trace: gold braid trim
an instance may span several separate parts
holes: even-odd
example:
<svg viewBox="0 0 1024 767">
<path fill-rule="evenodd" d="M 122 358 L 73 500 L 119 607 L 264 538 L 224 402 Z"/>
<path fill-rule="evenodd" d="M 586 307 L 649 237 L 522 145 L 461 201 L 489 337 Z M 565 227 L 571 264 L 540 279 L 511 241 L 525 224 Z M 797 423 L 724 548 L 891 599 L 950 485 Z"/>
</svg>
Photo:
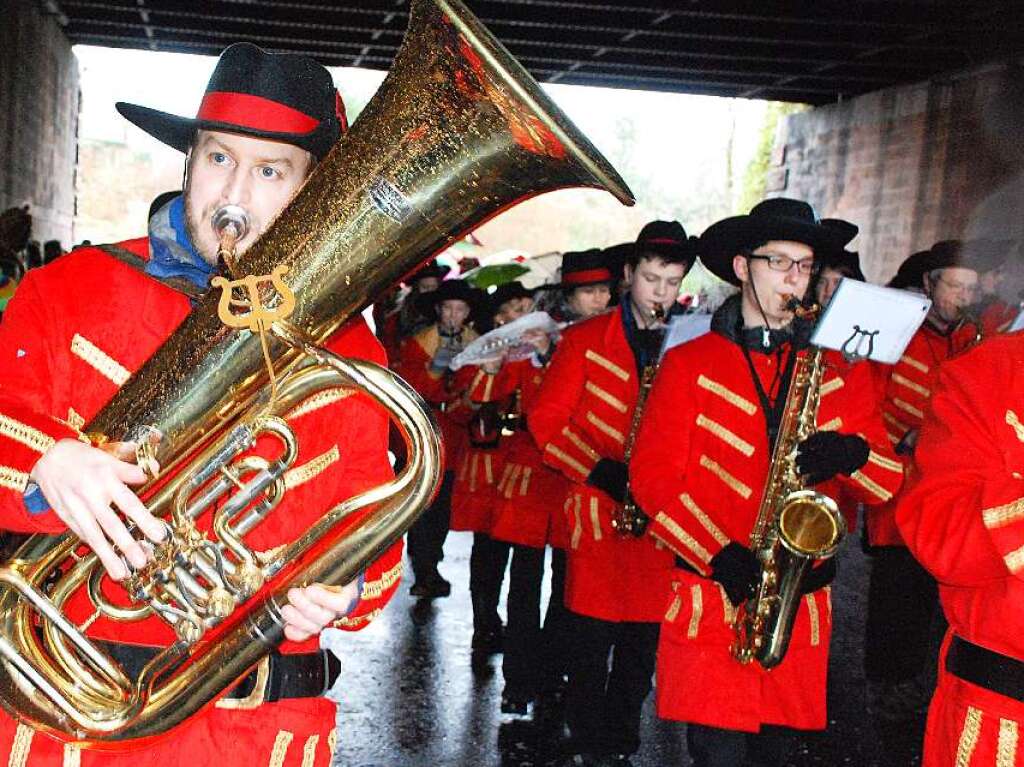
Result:
<svg viewBox="0 0 1024 767">
<path fill-rule="evenodd" d="M 881 467 L 900 474 L 903 474 L 903 466 L 899 461 L 887 458 L 871 450 L 868 458 L 869 462 L 873 463 Z"/>
<path fill-rule="evenodd" d="M 529 486 L 532 471 L 532 467 L 524 466 L 522 474 L 522 478 L 520 484 L 520 496 L 526 496 Z"/>
<path fill-rule="evenodd" d="M 971 706 L 968 706 L 958 744 L 955 765 L 959 767 L 968 767 L 979 739 L 983 716 L 980 710 Z"/>
<path fill-rule="evenodd" d="M 614 428 L 598 417 L 591 411 L 587 411 L 586 416 L 586 420 L 615 441 L 621 443 L 625 443 L 625 437 L 622 432 Z"/>
<path fill-rule="evenodd" d="M 931 397 L 931 391 L 927 388 L 915 382 L 896 372 L 892 373 L 892 380 L 897 384 L 909 389 L 926 398 Z"/>
<path fill-rule="evenodd" d="M 892 497 L 892 493 L 890 492 L 858 470 L 854 472 L 851 476 L 856 482 L 883 501 L 889 501 Z"/>
<path fill-rule="evenodd" d="M 889 413 L 883 411 L 882 416 L 883 420 L 899 429 L 904 433 L 909 430 L 910 427 L 897 419 Z"/>
<path fill-rule="evenodd" d="M 285 730 L 279 730 L 273 746 L 269 761 L 269 767 L 282 767 L 290 744 L 294 737 L 294 734 Z"/>
<path fill-rule="evenodd" d="M 577 550 L 579 545 L 582 534 L 581 499 L 578 493 L 566 499 L 566 510 L 571 503 L 573 507 L 572 511 L 574 520 L 574 525 L 570 543 L 573 550 Z"/>
<path fill-rule="evenodd" d="M 329 733 L 327 743 L 329 752 L 332 758 L 336 750 L 337 744 L 337 729 L 333 728 Z"/>
<path fill-rule="evenodd" d="M 806 594 L 805 599 L 808 608 L 810 629 L 810 646 L 818 646 L 820 643 L 820 621 L 818 608 L 813 594 Z"/>
<path fill-rule="evenodd" d="M 1017 721 L 1000 718 L 996 755 L 996 767 L 1015 767 L 1018 742 L 1019 727 Z"/>
<path fill-rule="evenodd" d="M 690 512 L 707 532 L 723 547 L 729 543 L 729 539 L 725 535 L 696 503 L 688 493 L 684 493 L 679 496 L 681 502 Z"/>
<path fill-rule="evenodd" d="M 552 443 L 549 443 L 544 449 L 576 471 L 584 477 L 588 476 L 589 470 L 582 464 L 571 456 L 566 453 Z"/>
<path fill-rule="evenodd" d="M 744 412 L 748 415 L 754 415 L 757 411 L 757 407 L 753 403 L 719 383 L 701 374 L 697 382 L 700 387 L 715 394 Z"/>
<path fill-rule="evenodd" d="M 749 458 L 754 454 L 755 450 L 754 446 L 744 440 L 724 426 L 700 413 L 697 415 L 696 422 L 697 426 L 706 430 L 740 452 L 745 456 Z"/>
<path fill-rule="evenodd" d="M 723 610 L 724 623 L 727 625 L 732 626 L 735 621 L 737 613 L 737 607 L 733 605 L 721 584 L 716 583 L 715 585 L 717 586 L 721 595 Z"/>
<path fill-rule="evenodd" d="M 589 500 L 589 514 L 593 529 L 594 540 L 598 541 L 602 540 L 602 533 L 598 511 L 599 511 L 599 506 L 597 497 L 591 496 Z"/>
<path fill-rule="evenodd" d="M 988 509 L 982 511 L 984 526 L 989 529 L 995 529 L 1015 522 L 1024 517 L 1024 496 L 1012 502 Z"/>
<path fill-rule="evenodd" d="M 340 452 L 336 444 L 331 449 L 301 466 L 286 471 L 284 475 L 284 482 L 286 489 L 290 490 L 314 478 L 340 459 Z"/>
<path fill-rule="evenodd" d="M 1024 568 L 1024 546 L 1005 555 L 1004 560 L 1008 569 L 1015 574 Z"/>
<path fill-rule="evenodd" d="M 22 472 L 10 467 L 4 466 L 0 466 L 0 487 L 4 487 L 23 494 L 30 480 L 29 473 Z"/>
<path fill-rule="evenodd" d="M 365 614 L 354 617 L 350 617 L 346 616 L 338 619 L 332 625 L 339 628 L 361 628 L 366 626 L 382 613 L 383 608 L 376 608 Z"/>
<path fill-rule="evenodd" d="M 691 604 L 692 608 L 690 621 L 688 626 L 687 635 L 688 639 L 694 639 L 697 637 L 699 626 L 703 611 L 702 590 L 700 584 L 693 584 L 691 587 Z"/>
<path fill-rule="evenodd" d="M 77 431 L 79 432 L 86 423 L 85 418 L 75 411 L 73 408 L 69 407 L 68 411 L 67 424 Z"/>
<path fill-rule="evenodd" d="M 7 416 L 0 414 L 0 435 L 20 443 L 41 454 L 45 452 L 55 444 L 55 440 L 44 432 Z"/>
<path fill-rule="evenodd" d="M 314 734 L 307 739 L 304 745 L 301 767 L 314 767 L 316 759 L 316 750 L 319 740 L 319 735 Z"/>
<path fill-rule="evenodd" d="M 381 597 L 384 592 L 400 580 L 403 572 L 403 564 L 400 560 L 391 568 L 381 575 L 381 577 L 373 580 L 364 582 L 362 590 L 360 594 L 360 599 L 364 600 L 377 599 Z"/>
<path fill-rule="evenodd" d="M 898 408 L 919 419 L 924 419 L 924 412 L 918 408 L 911 405 L 902 399 L 900 398 L 893 398 L 892 401 L 893 405 Z"/>
<path fill-rule="evenodd" d="M 822 397 L 832 393 L 843 387 L 845 383 L 844 379 L 837 376 L 824 383 L 820 388 L 819 392 L 819 396 Z"/>
<path fill-rule="evenodd" d="M 701 455 L 699 462 L 701 466 L 706 469 L 721 480 L 731 489 L 746 500 L 750 498 L 752 492 L 751 488 L 726 471 L 721 465 L 705 455 Z"/>
<path fill-rule="evenodd" d="M 588 457 L 596 462 L 600 459 L 600 455 L 578 435 L 568 427 L 564 427 L 562 431 L 563 436 L 570 440 L 578 449 Z"/>
<path fill-rule="evenodd" d="M 1005 416 L 1005 422 L 1013 428 L 1019 441 L 1024 442 L 1024 424 L 1022 424 L 1017 415 L 1013 410 L 1007 409 Z"/>
<path fill-rule="evenodd" d="M 585 353 L 585 357 L 612 373 L 623 381 L 628 381 L 630 377 L 629 373 L 611 361 L 591 349 L 587 349 Z"/>
<path fill-rule="evenodd" d="M 31 743 L 34 735 L 34 730 L 26 725 L 19 723 L 11 745 L 8 767 L 25 767 L 31 747 Z"/>
<path fill-rule="evenodd" d="M 818 427 L 819 431 L 835 431 L 841 428 L 843 424 L 842 418 L 838 416 L 822 424 Z"/>
<path fill-rule="evenodd" d="M 908 355 L 904 354 L 901 358 L 900 361 L 918 370 L 923 373 L 928 373 L 930 369 L 929 366 L 918 360 Z"/>
<path fill-rule="evenodd" d="M 675 621 L 681 609 L 682 599 L 680 595 L 676 593 L 670 606 L 664 617 L 664 621 L 670 623 Z"/>
<path fill-rule="evenodd" d="M 71 743 L 64 744 L 63 752 L 62 767 L 80 767 L 81 761 L 81 750 L 79 746 Z"/>
<path fill-rule="evenodd" d="M 76 332 L 71 344 L 71 352 L 95 369 L 99 373 L 120 387 L 130 378 L 130 371 L 92 343 Z"/>
<path fill-rule="evenodd" d="M 319 392 L 307 398 L 286 414 L 286 418 L 297 418 L 347 398 L 355 394 L 356 390 L 337 387 Z"/>
<path fill-rule="evenodd" d="M 625 403 L 591 381 L 586 381 L 585 386 L 585 390 L 604 402 L 614 409 L 623 414 L 627 413 L 628 407 Z"/>
<path fill-rule="evenodd" d="M 662 525 L 673 537 L 676 541 L 682 544 L 688 549 L 705 565 L 709 563 L 711 559 L 710 553 L 691 536 L 674 520 L 663 512 L 659 512 L 655 517 L 655 521 Z"/>
</svg>

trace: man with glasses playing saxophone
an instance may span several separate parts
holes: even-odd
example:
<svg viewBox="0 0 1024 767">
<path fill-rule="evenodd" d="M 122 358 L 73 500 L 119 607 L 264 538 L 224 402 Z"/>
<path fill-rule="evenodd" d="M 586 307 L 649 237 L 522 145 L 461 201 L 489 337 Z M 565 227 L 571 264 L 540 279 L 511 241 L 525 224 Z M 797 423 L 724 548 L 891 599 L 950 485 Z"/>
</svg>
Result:
<svg viewBox="0 0 1024 767">
<path fill-rule="evenodd" d="M 228 204 L 242 207 L 251 226 L 235 245 L 236 255 L 247 249 L 282 210 L 344 130 L 344 109 L 329 72 L 308 57 L 268 53 L 245 42 L 227 48 L 219 59 L 195 120 L 121 103 L 118 110 L 133 123 L 186 155 L 186 189 L 153 215 L 147 237 L 101 247 L 82 248 L 29 275 L 8 307 L 0 332 L 0 526 L 17 531 L 57 534 L 71 530 L 96 552 L 111 579 L 120 580 L 147 561 L 148 548 L 131 537 L 117 510 L 154 542 L 163 539 L 164 529 L 130 489 L 147 479 L 129 443 L 94 445 L 80 430 L 180 324 L 215 273 L 220 245 L 213 223 L 214 214 Z M 222 698 L 163 737 L 129 752 L 105 753 L 58 742 L 0 713 L 0 756 L 12 765 L 169 765 L 186 759 L 193 767 L 268 764 L 328 765 L 334 748 L 336 706 L 321 696 L 341 671 L 337 660 L 318 647 L 323 627 L 363 628 L 394 593 L 401 570 L 401 547 L 397 544 L 368 569 L 360 581 L 339 589 L 316 584 L 290 590 L 282 611 L 287 639 L 273 655 L 265 677 L 254 670 Z M 300 446 L 295 466 L 283 476 L 289 491 L 271 516 L 246 536 L 246 543 L 263 552 L 292 541 L 331 506 L 392 477 L 387 458 L 387 415 L 363 395 L 335 389 L 314 396 L 286 415 Z M 175 638 L 167 625 L 152 615 L 129 628 L 96 612 L 84 597 L 68 604 L 69 616 L 93 638 L 119 643 L 110 653 L 138 666 Z M 335 353 L 384 363 L 383 350 L 360 318 L 344 326 L 326 345 Z M 262 438 L 254 451 L 266 451 Z"/>
<path fill-rule="evenodd" d="M 661 718 L 688 722 L 688 747 L 695 767 L 783 764 L 791 738 L 788 729 L 824 729 L 826 675 L 831 624 L 830 561 L 812 569 L 803 580 L 787 655 L 772 669 L 734 657 L 736 614 L 761 581 L 761 562 L 750 546 L 777 439 L 781 440 L 780 424 L 798 355 L 806 360 L 807 321 L 793 319 L 815 268 L 816 252 L 842 247 L 850 237 L 819 223 L 807 202 L 774 198 L 756 205 L 749 214 L 718 221 L 701 237 L 700 254 L 706 268 L 741 289 L 714 313 L 710 333 L 668 351 L 656 378 L 630 465 L 630 480 L 635 499 L 650 518 L 649 532 L 676 554 L 672 592 L 661 626 L 657 666 L 657 712 Z M 844 365 L 838 354 L 826 353 L 815 432 L 798 443 L 795 470 L 809 486 L 836 479 L 854 500 L 873 504 L 889 499 L 902 483 L 902 468 L 889 451 L 873 402 L 871 375 L 867 367 Z"/>
</svg>

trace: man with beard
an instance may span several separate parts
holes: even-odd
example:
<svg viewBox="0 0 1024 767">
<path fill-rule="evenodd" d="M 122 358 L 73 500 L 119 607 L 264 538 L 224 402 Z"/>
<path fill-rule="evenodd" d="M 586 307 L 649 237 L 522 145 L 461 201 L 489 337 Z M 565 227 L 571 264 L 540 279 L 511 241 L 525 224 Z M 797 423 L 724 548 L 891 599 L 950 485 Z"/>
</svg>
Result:
<svg viewBox="0 0 1024 767">
<path fill-rule="evenodd" d="M 153 215 L 147 237 L 107 246 L 81 248 L 26 276 L 0 325 L 0 525 L 10 530 L 56 534 L 72 531 L 97 554 L 110 580 L 119 581 L 146 563 L 153 548 L 135 539 L 125 525 L 125 517 L 151 542 L 165 538 L 163 523 L 151 515 L 130 487 L 143 484 L 148 476 L 134 461 L 136 444 L 94 442 L 80 431 L 177 328 L 216 275 L 219 243 L 211 218 L 225 204 L 244 207 L 252 226 L 237 243 L 236 255 L 246 251 L 288 203 L 346 128 L 342 103 L 327 70 L 306 57 L 269 54 L 249 43 L 227 47 L 218 61 L 195 120 L 120 103 L 118 111 L 142 129 L 185 154 L 186 189 Z M 326 766 L 332 758 L 336 708 L 322 696 L 340 672 L 337 660 L 318 648 L 320 630 L 329 625 L 352 629 L 364 627 L 391 597 L 401 572 L 401 547 L 397 544 L 355 582 L 341 588 L 315 584 L 290 590 L 282 613 L 286 642 L 222 698 L 175 729 L 172 735 L 125 753 L 107 753 L 56 741 L 0 714 L 0 739 L 9 746 L 9 763 L 150 766 L 178 763 L 186 753 L 190 764 L 224 767 L 285 759 Z M 285 416 L 298 438 L 299 456 L 284 478 L 289 491 L 274 512 L 244 537 L 252 550 L 267 551 L 293 541 L 330 507 L 389 478 L 386 415 L 364 395 L 349 396 L 340 389 L 308 399 Z M 132 667 L 139 667 L 176 637 L 167 624 L 154 616 L 135 622 L 129 641 L 124 623 L 102 616 L 81 592 L 68 602 L 68 617 Z M 385 363 L 382 349 L 358 317 L 333 336 L 326 346 L 339 354 Z M 274 449 L 260 440 L 254 451 L 267 454 Z"/>
</svg>

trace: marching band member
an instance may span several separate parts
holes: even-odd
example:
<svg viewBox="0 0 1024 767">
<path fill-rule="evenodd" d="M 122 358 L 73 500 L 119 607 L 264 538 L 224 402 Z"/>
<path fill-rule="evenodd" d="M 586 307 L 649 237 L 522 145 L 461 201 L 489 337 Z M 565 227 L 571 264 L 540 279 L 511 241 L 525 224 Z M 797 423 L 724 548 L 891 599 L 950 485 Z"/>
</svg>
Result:
<svg viewBox="0 0 1024 767">
<path fill-rule="evenodd" d="M 244 252 L 283 208 L 344 130 L 344 112 L 328 71 L 307 57 L 269 53 L 243 42 L 226 48 L 218 61 L 195 120 L 121 103 L 118 111 L 142 129 L 186 155 L 186 188 L 151 217 L 148 237 L 106 246 L 81 248 L 27 275 L 0 324 L 0 524 L 10 530 L 56 534 L 73 531 L 98 555 L 110 578 L 119 580 L 147 561 L 146 549 L 129 534 L 121 515 L 132 521 L 151 541 L 163 539 L 163 527 L 129 488 L 147 480 L 143 470 L 125 457 L 134 454 L 133 444 L 94 446 L 80 430 L 182 323 L 216 271 L 218 243 L 210 218 L 226 202 L 246 207 L 254 224 L 235 251 Z M 272 656 L 266 680 L 254 671 L 219 700 L 164 736 L 126 753 L 107 753 L 60 742 L 0 714 L 0 739 L 8 764 L 155 767 L 187 760 L 192 765 L 225 767 L 284 759 L 327 767 L 334 749 L 336 706 L 321 696 L 341 671 L 335 658 L 319 648 L 318 634 L 325 626 L 360 629 L 379 613 L 396 588 L 402 567 L 399 543 L 368 569 L 361 581 L 339 589 L 316 584 L 291 590 L 283 611 L 286 640 Z M 314 396 L 286 415 L 300 446 L 296 465 L 284 475 L 290 489 L 274 512 L 246 536 L 247 545 L 262 552 L 293 541 L 331 506 L 392 477 L 386 454 L 388 418 L 367 396 L 335 390 Z M 102 615 L 80 591 L 68 601 L 68 617 L 94 639 L 107 640 L 112 654 L 138 666 L 177 638 L 170 627 L 154 615 L 135 623 L 130 641 L 125 624 Z M 335 353 L 386 363 L 381 346 L 358 316 L 326 344 Z M 270 455 L 272 440 L 261 438 L 254 452 Z"/>
<path fill-rule="evenodd" d="M 451 585 L 439 573 L 438 564 L 443 558 L 443 547 L 449 528 L 454 471 L 466 446 L 468 424 L 474 413 L 468 398 L 468 391 L 478 370 L 470 365 L 454 373 L 449 368 L 451 360 L 479 334 L 467 323 L 480 298 L 479 292 L 464 280 L 445 280 L 438 289 L 420 296 L 422 313 L 435 316 L 436 321 L 400 344 L 400 360 L 395 369 L 431 406 L 442 432 L 445 466 L 442 484 L 437 497 L 408 532 L 408 550 L 416 581 L 409 591 L 413 596 L 430 599 L 449 596 Z"/>
<path fill-rule="evenodd" d="M 895 514 L 898 530 L 911 551 L 938 581 L 939 597 L 950 627 L 940 652 L 937 687 L 928 712 L 923 767 L 978 767 L 982 765 L 1017 765 L 1021 759 L 1019 735 L 1024 725 L 1024 545 L 1024 480 L 1024 427 L 1020 419 L 1024 380 L 1024 336 L 1020 332 L 994 338 L 942 365 L 932 384 L 931 409 L 922 424 L 914 456 L 915 470 Z"/>
<path fill-rule="evenodd" d="M 570 618 L 569 684 L 566 699 L 566 713 L 577 761 L 587 763 L 607 757 L 624 764 L 639 745 L 640 710 L 651 686 L 658 625 L 669 595 L 670 554 L 647 537 L 620 537 L 611 527 L 626 498 L 625 450 L 644 370 L 657 364 L 664 332 L 663 318 L 675 306 L 680 284 L 696 255 L 682 227 L 677 222 L 653 222 L 642 229 L 624 274 L 631 288 L 618 308 L 567 329 L 558 347 L 529 416 L 528 425 L 546 461 L 572 482 L 565 509 L 570 524 L 565 599 Z M 614 652 L 609 672 L 609 651 Z"/>
<path fill-rule="evenodd" d="M 663 613 L 657 663 L 657 711 L 661 718 L 688 722 L 688 745 L 695 767 L 781 764 L 788 736 L 776 728 L 819 729 L 825 727 L 825 685 L 831 622 L 828 561 L 806 577 L 788 652 L 781 664 L 767 671 L 755 662 L 743 666 L 732 654 L 735 614 L 760 580 L 760 562 L 749 546 L 796 358 L 806 340 L 806 322 L 795 323 L 790 301 L 803 297 L 814 269 L 816 251 L 844 246 L 845 238 L 818 223 L 810 206 L 798 200 L 774 199 L 757 204 L 748 215 L 728 218 L 712 226 L 701 238 L 701 259 L 710 271 L 740 288 L 740 294 L 727 300 L 714 315 L 710 333 L 668 351 L 656 379 L 630 465 L 631 488 L 650 521 L 649 531 L 676 554 L 671 596 Z M 798 447 L 797 468 L 814 485 L 836 478 L 857 500 L 872 504 L 889 499 L 902 482 L 902 466 L 892 458 L 881 425 L 871 408 L 871 375 L 864 366 L 846 366 L 835 354 L 823 379 L 817 431 Z"/>
<path fill-rule="evenodd" d="M 865 665 L 871 707 L 883 717 L 897 720 L 911 716 L 926 701 L 921 678 L 934 654 L 930 631 L 939 605 L 935 581 L 909 553 L 895 524 L 896 499 L 866 512 L 866 529 L 871 559 L 865 651 Z M 935 243 L 926 257 L 918 257 L 922 288 L 933 301 L 926 320 L 910 342 L 897 364 L 888 367 L 888 380 L 882 405 L 882 414 L 889 440 L 909 472 L 919 428 L 926 413 L 941 363 L 965 350 L 978 339 L 983 330 L 969 312 L 979 293 L 978 273 L 986 268 L 994 252 L 951 240 Z"/>
</svg>

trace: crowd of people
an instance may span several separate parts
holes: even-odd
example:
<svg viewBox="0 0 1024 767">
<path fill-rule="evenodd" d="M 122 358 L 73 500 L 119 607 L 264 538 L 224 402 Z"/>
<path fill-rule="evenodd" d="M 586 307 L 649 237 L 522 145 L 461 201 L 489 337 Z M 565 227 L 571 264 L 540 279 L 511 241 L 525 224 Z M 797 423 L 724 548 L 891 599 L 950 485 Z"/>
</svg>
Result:
<svg viewBox="0 0 1024 767">
<path fill-rule="evenodd" d="M 825 728 L 833 559 L 806 574 L 787 654 L 772 670 L 734 658 L 736 616 L 757 589 L 763 565 L 751 542 L 795 364 L 806 354 L 813 319 L 799 317 L 792 299 L 826 308 L 842 279 L 865 281 L 858 254 L 847 247 L 859 230 L 851 221 L 817 219 L 809 204 L 772 198 L 691 238 L 677 222 L 653 221 L 630 244 L 564 254 L 560 284 L 528 290 L 515 281 L 481 292 L 432 263 L 408 279 L 403 300 L 378 305 L 378 331 L 393 366 L 430 402 L 444 431 L 447 460 L 442 492 L 408 537 L 416 598 L 445 598 L 451 586 L 437 570 L 447 530 L 474 532 L 469 575 L 475 656 L 504 652 L 502 713 L 568 724 L 567 764 L 626 765 L 639 746 L 640 710 L 655 678 L 657 715 L 688 724 L 688 748 L 695 765 L 784 764 L 801 731 Z M 805 483 L 837 499 L 850 531 L 864 515 L 863 544 L 871 559 L 864 669 L 872 713 L 889 721 L 909 720 L 926 702 L 937 649 L 932 639 L 940 588 L 898 512 L 909 518 L 904 477 L 919 497 L 928 478 L 916 474 L 918 435 L 928 434 L 930 401 L 946 361 L 971 360 L 974 347 L 1011 329 L 1021 307 L 1017 243 L 993 240 L 945 241 L 907 257 L 888 286 L 929 296 L 929 313 L 896 365 L 849 360 L 828 351 L 815 432 L 799 443 L 795 464 Z M 533 347 L 529 359 L 492 359 L 451 370 L 452 359 L 480 334 L 545 307 L 561 329 L 556 332 L 527 331 L 519 342 Z M 665 333 L 679 315 L 700 311 L 679 286 L 698 258 L 709 271 L 738 290 L 712 313 L 709 333 L 667 350 Z M 929 728 L 929 764 L 952 764 L 958 750 Z M 546 547 L 551 549 L 550 599 L 542 616 L 540 595 Z M 509 575 L 506 626 L 495 609 L 506 568 Z M 638 506 L 642 534 L 623 529 Z"/>
<path fill-rule="evenodd" d="M 40 246 L 39 240 L 32 239 L 32 218 L 29 205 L 14 207 L 0 213 L 0 317 L 20 281 L 28 270 L 49 264 L 65 252 L 59 240 L 48 240 Z"/>
<path fill-rule="evenodd" d="M 772 667 L 740 657 L 736 625 L 770 580 L 753 533 L 762 520 L 766 482 L 785 460 L 803 484 L 832 496 L 851 530 L 862 512 L 872 561 L 865 662 L 874 708 L 896 716 L 930 692 L 920 685 L 925 668 L 939 664 L 925 747 L 927 767 L 1017 763 L 1018 728 L 1024 719 L 1024 651 L 1018 602 L 1024 559 L 1024 424 L 1017 413 L 1024 341 L 1016 331 L 1021 285 L 1017 242 L 945 240 L 905 259 L 890 285 L 930 297 L 928 316 L 896 365 L 851 361 L 838 352 L 823 352 L 810 433 L 794 436 L 786 405 L 794 381 L 811 356 L 812 304 L 827 305 L 842 280 L 865 280 L 851 243 L 856 223 L 821 218 L 803 201 L 776 197 L 691 237 L 678 221 L 651 221 L 630 244 L 563 254 L 559 283 L 531 289 L 511 280 L 486 293 L 432 261 L 406 279 L 400 298 L 382 298 L 376 312 L 377 339 L 359 316 L 326 341 L 329 350 L 392 366 L 429 404 L 442 432 L 444 471 L 439 493 L 407 535 L 413 597 L 429 600 L 448 597 L 452 586 L 439 569 L 448 530 L 474 532 L 469 572 L 475 657 L 503 654 L 502 713 L 567 725 L 566 764 L 627 766 L 640 744 L 640 709 L 654 686 L 658 716 L 687 724 L 687 745 L 695 767 L 783 764 L 801 731 L 825 728 L 834 559 L 821 559 L 799 576 L 784 656 Z M 234 244 L 240 254 L 253 243 L 346 128 L 343 105 L 327 71 L 310 60 L 238 43 L 222 53 L 195 119 L 121 103 L 123 116 L 185 155 L 186 184 L 153 209 L 146 237 L 107 246 L 83 247 L 37 270 L 26 262 L 6 278 L 19 283 L 0 326 L 0 523 L 6 531 L 78 534 L 115 582 L 146 566 L 165 530 L 130 489 L 147 481 L 136 444 L 106 442 L 81 430 L 184 320 L 217 273 L 220 243 L 211 219 L 223 205 L 244 205 L 257 223 Z M 399 542 L 345 587 L 314 584 L 290 590 L 279 612 L 286 640 L 269 662 L 165 738 L 116 755 L 47 737 L 9 715 L 0 715 L 0 736 L 13 764 L 167 764 L 188 756 L 197 764 L 299 763 L 327 765 L 333 752 L 334 710 L 320 695 L 339 673 L 316 639 L 325 626 L 359 630 L 380 613 L 398 585 L 403 552 Z M 273 525 L 256 527 L 248 542 L 265 552 L 297 536 L 325 507 L 386 480 L 404 459 L 383 412 L 365 397 L 340 391 L 302 403 L 287 415 L 302 446 Z M 146 617 L 139 636 L 125 643 L 119 622 L 74 602 L 70 619 L 139 665 L 173 638 L 157 617 Z M 681 295 L 681 284 L 697 261 L 736 291 L 711 313 L 709 330 L 676 345 L 671 328 L 703 307 Z M 513 347 L 526 352 L 457 364 L 473 341 L 540 311 L 554 322 L 523 331 Z M 937 659 L 927 636 L 940 604 L 950 627 Z M 8 215 L 13 254 L 24 248 L 24 210 Z M 506 623 L 497 610 L 506 569 L 509 579 Z M 550 562 L 550 597 L 542 615 L 545 563 Z M 780 440 L 794 441 L 792 454 L 774 450 Z"/>
</svg>

